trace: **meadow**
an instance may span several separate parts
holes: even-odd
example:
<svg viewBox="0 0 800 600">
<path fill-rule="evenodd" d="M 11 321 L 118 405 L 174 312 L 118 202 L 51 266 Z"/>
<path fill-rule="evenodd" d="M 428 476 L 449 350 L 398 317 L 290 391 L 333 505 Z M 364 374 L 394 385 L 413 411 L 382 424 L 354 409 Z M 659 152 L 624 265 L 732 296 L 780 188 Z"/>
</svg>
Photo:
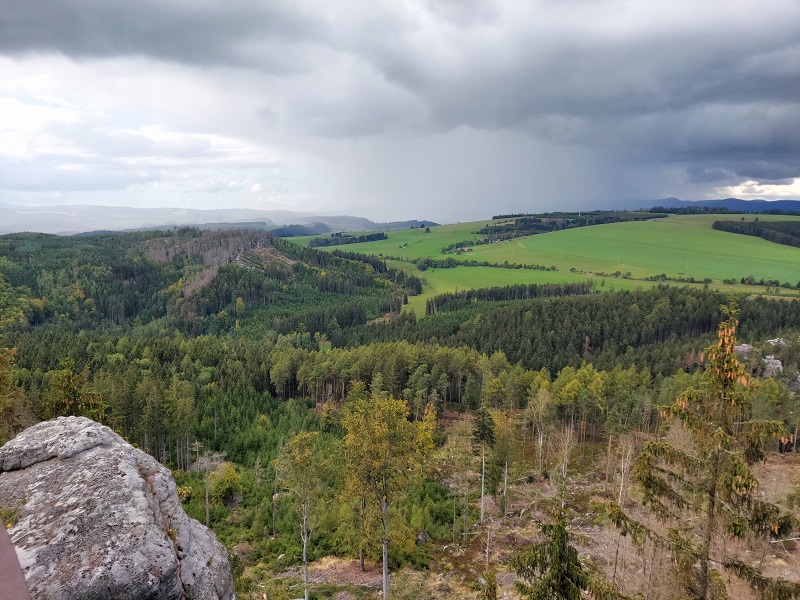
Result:
<svg viewBox="0 0 800 600">
<path fill-rule="evenodd" d="M 430 228 L 430 233 L 426 233 L 425 229 L 412 229 L 387 231 L 388 239 L 369 242 L 330 247 L 319 248 L 325 250 L 331 250 L 338 247 L 342 250 L 394 257 L 400 257 L 406 260 L 411 260 L 424 257 L 439 257 L 443 247 L 466 240 L 478 240 L 484 236 L 472 233 L 493 221 L 484 221 L 441 225 Z M 290 238 L 293 242 L 306 245 L 316 236 L 303 236 Z"/>
<path fill-rule="evenodd" d="M 423 273 L 407 261 L 425 257 L 442 258 L 441 248 L 460 241 L 482 237 L 473 233 L 489 221 L 455 224 L 432 227 L 429 234 L 422 229 L 389 231 L 387 240 L 342 246 L 342 250 L 403 259 L 391 264 L 425 278 L 424 294 L 410 299 L 409 308 L 424 315 L 425 299 L 437 294 L 463 289 L 522 283 L 570 282 L 591 279 L 617 289 L 632 289 L 657 285 L 645 278 L 663 274 L 670 278 L 712 279 L 712 287 L 726 290 L 764 292 L 764 287 L 724 284 L 722 280 L 753 276 L 755 280 L 770 279 L 797 285 L 800 280 L 800 249 L 779 245 L 759 238 L 713 230 L 712 225 L 715 220 L 752 220 L 754 215 L 674 215 L 661 219 L 600 225 L 559 231 L 473 247 L 472 251 L 452 256 L 460 261 L 531 264 L 557 267 L 558 271 L 545 271 L 462 266 L 451 269 L 429 269 Z M 800 219 L 796 217 L 758 215 L 761 220 Z M 782 290 L 782 294 L 798 296 L 795 290 Z M 310 238 L 293 238 L 297 242 L 306 244 Z M 629 274 L 629 278 L 613 277 L 614 273 Z"/>
</svg>

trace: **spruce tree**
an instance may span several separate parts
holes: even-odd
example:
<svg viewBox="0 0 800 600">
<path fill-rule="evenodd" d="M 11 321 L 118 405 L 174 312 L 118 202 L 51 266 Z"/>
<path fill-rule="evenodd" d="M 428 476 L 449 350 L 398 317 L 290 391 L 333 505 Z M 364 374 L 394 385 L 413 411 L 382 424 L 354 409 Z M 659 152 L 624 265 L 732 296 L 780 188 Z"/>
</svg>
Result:
<svg viewBox="0 0 800 600">
<path fill-rule="evenodd" d="M 647 443 L 633 466 L 633 474 L 642 489 L 642 501 L 666 527 L 658 532 L 633 519 L 614 503 L 608 507 L 612 518 L 624 535 L 631 534 L 640 547 L 645 539 L 670 552 L 674 558 L 689 594 L 701 599 L 727 597 L 726 585 L 721 571 L 729 571 L 741 577 L 765 597 L 775 599 L 800 597 L 800 585 L 784 580 L 768 580 L 755 568 L 737 559 L 726 556 L 712 545 L 714 534 L 721 532 L 738 539 L 751 534 L 776 537 L 788 534 L 798 523 L 793 517 L 782 515 L 776 506 L 763 500 L 759 494 L 759 483 L 751 468 L 753 463 L 764 459 L 766 442 L 784 431 L 780 421 L 753 420 L 749 378 L 735 354 L 736 308 L 730 305 L 723 308 L 727 318 L 719 326 L 717 343 L 707 349 L 702 385 L 684 390 L 670 406 L 660 407 L 667 426 L 680 422 L 691 437 L 691 446 L 673 444 L 663 436 Z"/>
<path fill-rule="evenodd" d="M 576 549 L 570 545 L 564 510 L 559 508 L 551 523 L 543 523 L 541 527 L 545 539 L 518 553 L 511 563 L 517 575 L 526 581 L 516 581 L 515 586 L 522 596 L 531 600 L 581 600 L 583 591 L 589 587 L 589 573 L 580 562 Z"/>
</svg>

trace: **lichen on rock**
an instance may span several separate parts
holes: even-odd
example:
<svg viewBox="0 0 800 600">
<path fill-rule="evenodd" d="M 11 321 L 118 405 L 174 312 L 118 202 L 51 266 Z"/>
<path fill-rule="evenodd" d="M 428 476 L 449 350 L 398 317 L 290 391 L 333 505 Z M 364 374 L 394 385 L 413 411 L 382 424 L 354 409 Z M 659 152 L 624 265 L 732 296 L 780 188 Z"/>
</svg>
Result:
<svg viewBox="0 0 800 600">
<path fill-rule="evenodd" d="M 17 521 L 8 529 L 33 598 L 48 599 L 171 599 L 226 600 L 235 598 L 226 551 L 210 530 L 184 514 L 171 473 L 151 456 L 131 446 L 109 428 L 82 417 L 60 417 L 26 429 L 0 449 L 0 507 L 17 507 Z"/>
</svg>

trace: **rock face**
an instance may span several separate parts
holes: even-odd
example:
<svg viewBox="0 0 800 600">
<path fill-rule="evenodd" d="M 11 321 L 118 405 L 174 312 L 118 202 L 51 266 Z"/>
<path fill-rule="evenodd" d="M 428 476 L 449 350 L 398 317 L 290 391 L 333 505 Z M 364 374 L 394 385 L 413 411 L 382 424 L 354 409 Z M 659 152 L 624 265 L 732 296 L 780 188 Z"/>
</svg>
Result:
<svg viewBox="0 0 800 600">
<path fill-rule="evenodd" d="M 62 417 L 30 427 L 0 449 L 0 508 L 11 509 L 18 506 L 16 523 L 8 530 L 33 599 L 171 599 L 226 600 L 235 598 L 226 550 L 209 530 L 183 512 L 171 473 L 148 454 L 134 448 L 108 428 L 83 417 Z"/>
<path fill-rule="evenodd" d="M 763 358 L 762 361 L 764 366 L 763 377 L 771 377 L 783 369 L 782 362 L 773 355 L 770 355 Z"/>
</svg>

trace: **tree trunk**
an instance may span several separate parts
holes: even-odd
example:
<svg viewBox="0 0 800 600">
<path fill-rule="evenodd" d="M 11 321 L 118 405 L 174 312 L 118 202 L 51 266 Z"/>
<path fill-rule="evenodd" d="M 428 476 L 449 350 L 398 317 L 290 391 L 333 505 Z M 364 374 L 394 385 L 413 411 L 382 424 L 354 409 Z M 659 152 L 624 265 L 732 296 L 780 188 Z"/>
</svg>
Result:
<svg viewBox="0 0 800 600">
<path fill-rule="evenodd" d="M 704 537 L 700 558 L 699 592 L 699 596 L 702 600 L 706 600 L 708 593 L 708 566 L 715 514 L 716 489 L 718 474 L 718 458 L 715 456 L 713 460 L 713 465 L 707 499 L 708 504 L 707 509 Z"/>
<path fill-rule="evenodd" d="M 302 549 L 303 570 L 304 592 L 304 596 L 305 600 L 309 600 L 309 586 L 308 569 L 307 548 L 309 539 L 308 526 L 308 515 L 309 507 L 304 504 L 301 527 Z"/>
<path fill-rule="evenodd" d="M 609 494 L 611 471 L 611 461 L 612 447 L 613 435 L 608 435 L 607 459 L 606 472 L 605 483 L 605 494 L 608 498 Z"/>
<path fill-rule="evenodd" d="M 480 523 L 483 523 L 484 519 L 484 504 L 485 482 L 485 443 L 482 447 L 482 459 L 481 482 L 481 502 L 480 519 Z"/>
<path fill-rule="evenodd" d="M 208 465 L 206 465 L 205 480 L 205 521 L 206 527 L 209 527 L 209 486 Z"/>
<path fill-rule="evenodd" d="M 538 429 L 538 457 L 539 475 L 543 474 L 543 459 L 544 437 L 544 431 L 540 426 Z"/>
<path fill-rule="evenodd" d="M 491 520 L 487 528 L 486 551 L 486 570 L 488 574 L 490 567 L 490 549 L 491 537 L 490 539 L 491 533 Z"/>
<path fill-rule="evenodd" d="M 366 505 L 366 499 L 361 497 L 360 502 L 360 523 L 361 537 L 359 545 L 359 554 L 360 568 L 362 572 L 365 572 L 365 564 L 364 541 L 364 524 Z"/>
<path fill-rule="evenodd" d="M 389 543 L 387 531 L 387 517 L 388 503 L 385 497 L 382 499 L 381 510 L 381 516 L 383 533 L 382 552 L 382 570 L 383 592 L 383 600 L 389 600 L 389 582 L 388 559 L 388 547 Z"/>
<path fill-rule="evenodd" d="M 503 512 L 502 517 L 504 518 L 506 515 L 508 510 L 507 499 L 507 490 L 508 468 L 508 464 L 506 460 L 505 464 L 504 473 L 503 501 Z"/>
</svg>

